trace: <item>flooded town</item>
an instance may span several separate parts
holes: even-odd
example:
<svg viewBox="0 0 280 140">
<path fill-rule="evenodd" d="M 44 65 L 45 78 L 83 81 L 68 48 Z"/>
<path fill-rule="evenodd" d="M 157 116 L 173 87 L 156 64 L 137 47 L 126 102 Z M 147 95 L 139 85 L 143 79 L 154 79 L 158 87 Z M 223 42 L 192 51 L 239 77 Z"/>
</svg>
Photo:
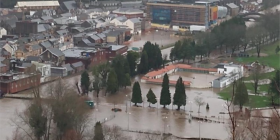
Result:
<svg viewBox="0 0 280 140">
<path fill-rule="evenodd" d="M 201 0 L 185 2 L 181 0 L 177 1 L 85 1 L 66 0 L 50 1 L 23 1 L 13 0 L 9 2 L 4 0 L 0 5 L 0 71 L 0 140 L 156 140 L 178 140 L 182 139 L 211 140 L 245 140 L 249 139 L 270 140 L 279 140 L 280 130 L 280 66 L 279 17 L 280 3 L 273 0 L 262 1 L 258 0 L 217 0 L 205 1 Z"/>
</svg>

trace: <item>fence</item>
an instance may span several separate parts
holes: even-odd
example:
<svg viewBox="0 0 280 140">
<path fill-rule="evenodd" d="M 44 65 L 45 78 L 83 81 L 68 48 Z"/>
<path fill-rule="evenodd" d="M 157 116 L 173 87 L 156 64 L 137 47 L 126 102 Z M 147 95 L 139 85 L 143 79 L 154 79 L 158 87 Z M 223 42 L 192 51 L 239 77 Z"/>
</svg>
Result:
<svg viewBox="0 0 280 140">
<path fill-rule="evenodd" d="M 105 118 L 101 120 L 96 120 L 96 122 L 100 122 L 102 124 L 107 122 L 115 118 L 115 115 L 111 115 L 111 116 Z"/>
</svg>

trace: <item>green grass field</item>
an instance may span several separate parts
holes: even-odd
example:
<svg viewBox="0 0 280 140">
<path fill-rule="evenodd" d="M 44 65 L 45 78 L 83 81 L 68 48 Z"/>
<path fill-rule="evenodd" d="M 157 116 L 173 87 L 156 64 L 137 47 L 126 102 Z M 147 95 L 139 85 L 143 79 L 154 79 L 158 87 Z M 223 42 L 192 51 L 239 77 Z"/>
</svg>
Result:
<svg viewBox="0 0 280 140">
<path fill-rule="evenodd" d="M 271 98 L 267 96 L 250 95 L 249 96 L 249 103 L 245 105 L 253 108 L 259 108 L 266 107 L 271 105 Z M 231 100 L 232 86 L 230 86 L 224 89 L 220 92 L 219 93 L 219 97 L 220 95 L 221 99 L 227 100 Z M 266 87 L 262 85 L 262 88 Z"/>
<path fill-rule="evenodd" d="M 275 69 L 280 69 L 280 53 L 278 54 L 275 53 L 275 50 L 276 46 L 280 44 L 280 41 L 278 41 L 274 43 L 269 45 L 263 46 L 261 49 L 261 53 L 264 53 L 268 55 L 269 56 L 259 57 L 255 57 L 241 58 L 241 62 L 239 57 L 235 60 L 244 64 L 252 63 L 253 62 L 257 61 L 259 62 Z M 249 97 L 250 103 L 246 105 L 254 108 L 258 108 L 270 106 L 270 97 L 265 96 L 249 95 Z M 225 100 L 227 99 L 231 100 L 232 86 L 229 86 L 218 93 L 221 97 L 221 98 Z M 260 75 L 260 79 L 269 79 L 273 77 L 275 75 L 275 71 L 267 73 L 264 73 Z M 261 91 L 266 92 L 268 88 L 268 85 L 259 85 L 259 86 L 258 90 Z M 254 91 L 253 88 L 252 84 L 248 83 L 246 83 L 246 86 L 248 90 Z M 247 52 L 251 55 L 250 56 L 255 53 L 256 53 L 256 50 L 254 49 L 251 50 Z M 254 79 L 250 76 L 248 77 L 244 77 L 244 79 L 245 81 Z"/>
</svg>

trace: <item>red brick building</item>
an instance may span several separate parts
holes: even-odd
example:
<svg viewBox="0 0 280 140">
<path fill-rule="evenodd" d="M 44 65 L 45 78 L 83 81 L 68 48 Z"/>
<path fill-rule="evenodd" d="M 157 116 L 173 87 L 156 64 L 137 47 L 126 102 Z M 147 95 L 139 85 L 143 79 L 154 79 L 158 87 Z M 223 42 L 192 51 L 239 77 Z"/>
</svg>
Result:
<svg viewBox="0 0 280 140">
<path fill-rule="evenodd" d="M 90 48 L 82 47 L 84 48 L 74 48 L 68 49 L 63 52 L 65 55 L 65 63 L 69 63 L 72 64 L 81 61 L 84 65 L 86 69 L 90 66 L 93 66 L 103 62 L 107 61 L 106 51 L 104 49 L 100 49 Z"/>
<path fill-rule="evenodd" d="M 10 93 L 8 94 L 19 92 L 33 87 L 34 86 L 40 85 L 40 82 L 41 74 L 32 74 L 14 73 L 5 73 L 0 75 L 0 88 L 1 92 L 5 94 L 6 93 Z"/>
<path fill-rule="evenodd" d="M 125 55 L 127 54 L 128 46 L 122 45 L 111 45 L 109 46 L 104 48 L 106 51 L 107 60 L 111 60 L 118 55 Z"/>
</svg>

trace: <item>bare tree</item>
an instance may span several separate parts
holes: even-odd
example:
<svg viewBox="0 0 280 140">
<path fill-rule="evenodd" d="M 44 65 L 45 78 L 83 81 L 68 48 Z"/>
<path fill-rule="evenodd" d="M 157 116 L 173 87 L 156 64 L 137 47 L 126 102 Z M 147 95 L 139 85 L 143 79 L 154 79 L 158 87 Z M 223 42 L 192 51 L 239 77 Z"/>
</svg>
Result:
<svg viewBox="0 0 280 140">
<path fill-rule="evenodd" d="M 40 99 L 40 88 L 33 88 L 34 100 L 27 105 L 27 109 L 22 113 L 18 113 L 17 121 L 13 121 L 19 130 L 21 130 L 23 134 L 23 138 L 27 138 L 30 140 L 49 140 L 53 139 L 60 140 L 79 140 L 83 139 L 85 131 L 90 123 L 88 111 L 88 107 L 85 103 L 83 98 L 80 98 L 72 88 L 69 88 L 61 79 L 54 83 L 55 84 L 50 84 L 48 88 L 43 92 L 48 92 L 51 96 L 47 99 Z"/>
<path fill-rule="evenodd" d="M 256 94 L 257 94 L 257 90 L 259 85 L 259 82 L 261 74 L 261 65 L 257 62 L 256 61 L 252 69 L 253 84 L 254 92 Z"/>
<path fill-rule="evenodd" d="M 251 46 L 256 48 L 257 53 L 257 57 L 260 57 L 261 47 L 261 46 L 264 42 L 264 37 L 266 36 L 267 32 L 263 27 L 258 24 L 254 26 L 249 28 L 247 31 L 248 37 L 250 40 L 250 44 Z"/>
<path fill-rule="evenodd" d="M 198 108 L 198 113 L 200 113 L 200 107 L 204 105 L 205 105 L 205 103 L 202 97 L 196 96 L 194 100 L 197 105 L 198 105 L 199 109 Z"/>
<path fill-rule="evenodd" d="M 131 140 L 132 138 L 124 134 L 121 128 L 117 126 L 113 126 L 111 127 L 107 126 L 103 126 L 104 136 L 105 136 L 105 140 Z"/>
<path fill-rule="evenodd" d="M 231 100 L 227 99 L 226 103 L 226 107 L 227 111 L 228 111 L 230 124 L 229 123 L 230 133 L 230 137 L 232 140 L 236 140 L 237 138 L 238 133 L 237 133 L 236 129 L 237 131 L 237 120 L 234 114 L 234 105 L 233 103 L 235 95 L 235 90 L 237 82 L 235 81 L 234 80 L 233 85 Z"/>
</svg>

